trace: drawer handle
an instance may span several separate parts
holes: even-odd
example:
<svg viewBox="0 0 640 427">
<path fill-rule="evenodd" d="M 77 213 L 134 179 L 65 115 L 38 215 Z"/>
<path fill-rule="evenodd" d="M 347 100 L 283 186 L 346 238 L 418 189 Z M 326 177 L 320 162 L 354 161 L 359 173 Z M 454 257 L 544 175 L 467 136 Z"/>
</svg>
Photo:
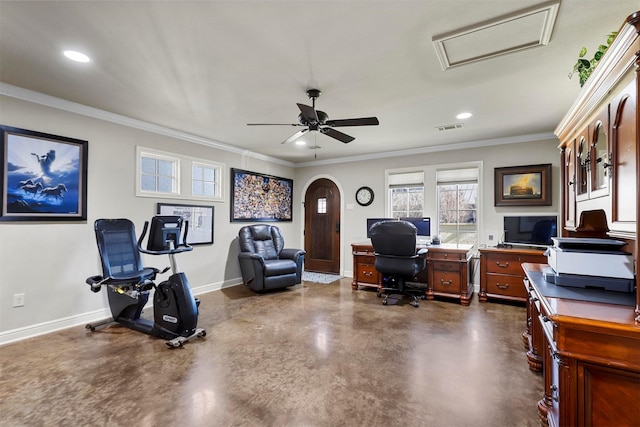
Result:
<svg viewBox="0 0 640 427">
<path fill-rule="evenodd" d="M 509 288 L 509 284 L 507 284 L 501 285 L 500 283 L 496 283 L 496 286 L 500 289 L 501 289 L 505 290 Z"/>
<path fill-rule="evenodd" d="M 450 280 L 445 282 L 442 278 L 441 280 L 441 284 L 444 286 L 449 286 L 453 283 L 453 279 Z"/>
<path fill-rule="evenodd" d="M 369 276 L 369 277 L 373 275 L 373 273 L 371 272 L 363 272 L 363 275 L 368 276 Z"/>
<path fill-rule="evenodd" d="M 509 262 L 504 263 L 506 264 L 501 264 L 500 262 L 496 261 L 496 265 L 501 268 L 507 268 L 509 266 Z"/>
<path fill-rule="evenodd" d="M 555 385 L 551 385 L 550 389 L 551 393 L 551 398 L 556 402 L 560 401 L 559 400 L 558 393 L 558 387 Z"/>
</svg>

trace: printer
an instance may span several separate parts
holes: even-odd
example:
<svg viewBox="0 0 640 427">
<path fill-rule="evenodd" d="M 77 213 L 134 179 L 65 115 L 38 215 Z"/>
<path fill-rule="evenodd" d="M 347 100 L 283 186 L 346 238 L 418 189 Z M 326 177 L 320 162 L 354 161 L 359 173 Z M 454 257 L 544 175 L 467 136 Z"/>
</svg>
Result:
<svg viewBox="0 0 640 427">
<path fill-rule="evenodd" d="M 554 245 L 548 248 L 546 253 L 550 269 L 545 270 L 545 279 L 557 285 L 600 289 L 624 292 L 633 292 L 635 283 L 634 259 L 632 255 L 622 250 L 626 243 L 615 239 L 587 238 L 578 238 L 565 237 L 561 238 L 552 238 Z"/>
</svg>

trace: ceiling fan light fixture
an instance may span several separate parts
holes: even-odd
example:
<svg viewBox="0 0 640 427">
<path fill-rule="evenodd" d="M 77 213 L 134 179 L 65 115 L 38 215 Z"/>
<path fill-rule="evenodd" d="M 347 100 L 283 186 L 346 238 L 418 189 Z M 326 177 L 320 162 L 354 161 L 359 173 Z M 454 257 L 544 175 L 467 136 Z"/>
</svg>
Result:
<svg viewBox="0 0 640 427">
<path fill-rule="evenodd" d="M 91 60 L 89 56 L 81 52 L 73 50 L 66 50 L 62 52 L 64 56 L 69 59 L 76 62 L 85 63 L 90 62 L 90 59 Z"/>
</svg>

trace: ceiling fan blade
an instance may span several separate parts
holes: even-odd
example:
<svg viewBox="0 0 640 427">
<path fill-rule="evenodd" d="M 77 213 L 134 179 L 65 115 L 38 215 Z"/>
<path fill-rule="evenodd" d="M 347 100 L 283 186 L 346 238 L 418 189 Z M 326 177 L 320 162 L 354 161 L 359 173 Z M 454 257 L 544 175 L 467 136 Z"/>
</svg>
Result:
<svg viewBox="0 0 640 427">
<path fill-rule="evenodd" d="M 315 109 L 313 107 L 302 104 L 296 103 L 299 108 L 303 117 L 305 118 L 307 122 L 315 123 L 319 122 L 317 113 Z"/>
<path fill-rule="evenodd" d="M 320 132 L 324 134 L 340 141 L 344 143 L 348 143 L 354 140 L 355 138 L 346 134 L 329 127 L 325 127 L 320 129 Z"/>
<path fill-rule="evenodd" d="M 307 128 L 297 132 L 282 142 L 282 144 L 286 144 L 292 142 L 308 132 L 309 132 L 309 129 Z"/>
<path fill-rule="evenodd" d="M 363 118 L 342 119 L 330 120 L 326 120 L 326 125 L 333 127 L 360 126 L 372 126 L 379 125 L 379 120 L 375 117 L 365 117 Z"/>
<path fill-rule="evenodd" d="M 281 123 L 280 123 L 247 123 L 247 126 L 304 126 L 301 124 Z"/>
</svg>

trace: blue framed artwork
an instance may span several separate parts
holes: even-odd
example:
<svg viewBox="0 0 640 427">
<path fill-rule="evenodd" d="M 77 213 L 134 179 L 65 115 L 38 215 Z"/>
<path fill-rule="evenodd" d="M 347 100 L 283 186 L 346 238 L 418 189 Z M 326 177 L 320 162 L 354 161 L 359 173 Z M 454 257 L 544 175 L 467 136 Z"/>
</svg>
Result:
<svg viewBox="0 0 640 427">
<path fill-rule="evenodd" d="M 0 152 L 0 163 L 2 167 L 2 176 L 0 188 L 2 206 L 0 214 L 0 221 L 60 221 L 87 220 L 87 182 L 88 142 L 81 140 L 1 125 L 0 132 L 3 146 Z"/>
</svg>

